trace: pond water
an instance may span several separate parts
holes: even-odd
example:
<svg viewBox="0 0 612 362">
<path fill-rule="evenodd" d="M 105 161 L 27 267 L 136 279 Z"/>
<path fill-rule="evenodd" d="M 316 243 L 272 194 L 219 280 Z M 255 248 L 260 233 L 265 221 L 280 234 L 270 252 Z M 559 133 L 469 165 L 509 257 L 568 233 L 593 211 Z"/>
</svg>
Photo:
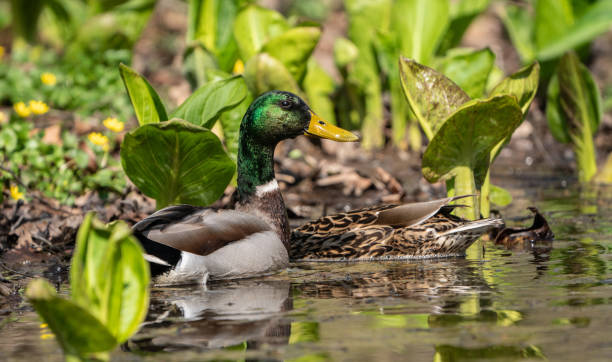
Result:
<svg viewBox="0 0 612 362">
<path fill-rule="evenodd" d="M 525 225 L 531 222 L 526 206 L 535 205 L 545 215 L 556 237 L 552 244 L 525 245 L 511 250 L 484 242 L 484 248 L 472 248 L 466 258 L 397 262 L 359 263 L 306 263 L 294 265 L 285 273 L 265 278 L 213 284 L 206 290 L 198 286 L 153 289 L 150 313 L 145 326 L 126 345 L 113 353 L 113 360 L 289 360 L 312 361 L 340 360 L 363 361 L 412 360 L 416 361 L 505 360 L 603 361 L 612 359 L 612 188 L 561 188 L 561 182 L 529 177 L 529 184 L 517 177 L 511 183 L 515 200 L 511 207 L 501 210 L 511 223 Z M 0 328 L 0 353 L 3 360 L 62 360 L 61 352 L 52 338 L 47 338 L 34 313 L 28 313 Z"/>
</svg>

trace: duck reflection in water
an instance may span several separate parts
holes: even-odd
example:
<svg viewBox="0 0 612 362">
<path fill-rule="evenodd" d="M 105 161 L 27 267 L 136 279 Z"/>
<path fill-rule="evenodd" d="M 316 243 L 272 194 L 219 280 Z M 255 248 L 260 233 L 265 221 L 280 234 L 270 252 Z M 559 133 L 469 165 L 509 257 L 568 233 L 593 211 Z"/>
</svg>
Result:
<svg viewBox="0 0 612 362">
<path fill-rule="evenodd" d="M 187 349 L 201 350 L 222 348 L 244 344 L 247 349 L 257 349 L 262 342 L 271 345 L 287 345 L 290 334 L 290 321 L 284 313 L 292 309 L 292 301 L 289 295 L 289 280 L 273 280 L 247 279 L 230 282 L 212 283 L 206 290 L 199 285 L 180 288 L 165 288 L 152 291 L 151 305 L 148 320 L 140 333 L 131 342 L 130 349 L 150 351 L 173 351 Z"/>
</svg>

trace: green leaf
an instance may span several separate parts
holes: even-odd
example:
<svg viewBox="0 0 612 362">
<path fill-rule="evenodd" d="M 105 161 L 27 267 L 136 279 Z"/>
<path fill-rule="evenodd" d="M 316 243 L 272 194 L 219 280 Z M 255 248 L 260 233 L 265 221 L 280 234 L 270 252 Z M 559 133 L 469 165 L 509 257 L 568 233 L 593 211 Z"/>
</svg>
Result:
<svg viewBox="0 0 612 362">
<path fill-rule="evenodd" d="M 431 141 L 424 154 L 422 164 L 422 170 L 425 178 L 430 182 L 436 182 L 441 179 L 447 179 L 456 175 L 458 167 L 465 167 L 473 171 L 475 184 L 478 189 L 482 184 L 489 166 L 491 150 L 514 130 L 522 120 L 522 113 L 514 97 L 509 95 L 502 95 L 483 100 L 474 100 L 464 105 L 451 115 L 447 119 Z M 459 188 L 456 182 L 455 187 Z"/>
<path fill-rule="evenodd" d="M 569 51 L 561 58 L 557 71 L 557 78 L 551 81 L 548 91 L 547 116 L 552 133 L 561 141 L 569 140 L 572 144 L 576 155 L 579 171 L 579 179 L 584 182 L 590 181 L 596 172 L 595 151 L 592 138 L 598 128 L 602 115 L 601 97 L 597 86 L 587 67 L 581 63 L 575 53 Z"/>
<path fill-rule="evenodd" d="M 122 80 L 128 93 L 137 118 L 140 125 L 151 123 L 156 123 L 167 120 L 167 116 L 165 108 L 159 96 L 145 78 L 129 67 L 121 63 L 119 67 Z"/>
<path fill-rule="evenodd" d="M 231 159 L 235 162 L 237 162 L 237 157 L 239 142 L 239 132 L 242 119 L 253 100 L 253 96 L 249 92 L 243 101 L 235 107 L 221 115 L 220 120 L 222 127 L 224 142 L 228 153 Z"/>
<path fill-rule="evenodd" d="M 121 148 L 121 159 L 123 168 L 129 178 L 144 194 L 157 200 L 157 208 L 173 204 L 184 203 L 194 205 L 208 205 L 218 199 L 233 176 L 235 167 L 233 162 L 226 154 L 217 136 L 206 129 L 182 120 L 170 120 L 170 121 L 142 126 L 130 132 L 126 135 Z"/>
<path fill-rule="evenodd" d="M 581 17 L 577 19 L 571 27 L 567 29 L 564 36 L 560 36 L 552 39 L 544 46 L 538 49 L 537 58 L 542 61 L 552 59 L 560 56 L 567 51 L 578 47 L 590 41 L 599 35 L 609 30 L 612 25 L 612 1 L 605 0 L 603 1 L 597 1 L 588 8 Z"/>
<path fill-rule="evenodd" d="M 487 83 L 488 78 L 494 65 L 495 55 L 489 48 L 474 51 L 468 50 L 461 50 L 457 49 L 448 53 L 447 55 L 436 68 L 440 72 L 457 84 L 470 98 L 478 98 L 483 96 Z"/>
<path fill-rule="evenodd" d="M 143 251 L 139 244 L 131 235 L 131 229 L 123 222 L 119 221 L 106 225 L 94 219 L 94 213 L 88 213 L 77 235 L 77 245 L 73 256 L 71 268 L 71 296 L 74 302 L 87 309 L 102 322 L 120 344 L 136 332 L 146 315 L 148 308 L 149 267 L 143 257 Z"/>
<path fill-rule="evenodd" d="M 65 299 L 58 297 L 54 288 L 45 279 L 36 279 L 29 283 L 26 292 L 26 296 L 37 312 L 53 332 L 62 348 L 67 355 L 74 355 L 84 357 L 88 354 L 107 351 L 116 347 L 119 342 L 109 332 L 99 319 L 92 315 L 87 308 Z"/>
<path fill-rule="evenodd" d="M 277 90 L 288 91 L 304 97 L 296 81 L 288 70 L 280 61 L 265 53 L 260 53 L 247 62 L 245 66 L 244 78 L 251 92 L 256 96 L 268 91 Z"/>
<path fill-rule="evenodd" d="M 246 62 L 256 55 L 269 40 L 283 33 L 289 29 L 289 25 L 280 13 L 255 5 L 249 5 L 240 11 L 235 20 L 233 28 L 234 34 L 242 60 Z"/>
<path fill-rule="evenodd" d="M 509 205 L 512 201 L 512 197 L 509 191 L 501 187 L 490 184 L 490 188 L 491 188 L 489 197 L 491 202 L 501 207 Z"/>
<path fill-rule="evenodd" d="M 245 82 L 241 76 L 234 76 L 226 79 L 213 81 L 207 83 L 199 88 L 176 109 L 171 113 L 170 117 L 183 119 L 195 125 L 207 128 L 211 128 L 221 113 L 232 108 L 238 104 L 246 97 L 247 89 Z"/>
<path fill-rule="evenodd" d="M 335 40 L 334 45 L 334 60 L 336 65 L 340 68 L 344 68 L 349 64 L 354 62 L 358 57 L 359 53 L 359 49 L 348 39 L 342 37 Z"/>
<path fill-rule="evenodd" d="M 524 115 L 526 115 L 529 109 L 529 107 L 536 94 L 538 86 L 540 68 L 539 63 L 535 62 L 530 65 L 526 66 L 509 76 L 505 78 L 490 92 L 490 96 L 505 94 L 510 94 L 516 97 Z"/>
<path fill-rule="evenodd" d="M 446 53 L 446 51 L 459 45 L 462 38 L 465 32 L 474 19 L 483 12 L 485 11 L 489 4 L 490 0 L 460 0 L 450 2 L 450 23 L 444 36 L 436 52 L 441 55 Z"/>
<path fill-rule="evenodd" d="M 298 83 L 302 81 L 305 73 L 308 59 L 311 55 L 321 35 L 321 31 L 318 27 L 308 26 L 302 27 L 295 27 L 278 36 L 271 39 L 263 46 L 262 51 L 270 55 L 283 63 L 287 69 Z"/>
<path fill-rule="evenodd" d="M 562 37 L 570 29 L 574 22 L 574 17 L 571 2 L 570 0 L 537 0 L 535 3 L 535 41 L 537 49 L 545 48 L 549 44 Z"/>
<path fill-rule="evenodd" d="M 403 90 L 410 107 L 415 114 L 428 138 L 431 140 L 442 125 L 447 117 L 462 105 L 471 99 L 462 89 L 449 79 L 442 74 L 413 60 L 401 57 L 400 60 L 400 75 Z"/>
<path fill-rule="evenodd" d="M 392 12 L 392 23 L 391 27 L 399 38 L 400 54 L 407 57 L 414 59 L 420 63 L 429 65 L 433 59 L 433 55 L 445 32 L 449 22 L 449 0 L 399 0 L 394 2 Z"/>
<path fill-rule="evenodd" d="M 533 27 L 534 21 L 524 6 L 519 6 L 505 3 L 503 7 L 498 7 L 501 18 L 514 46 L 518 52 L 522 61 L 525 62 L 531 62 L 536 56 L 536 52 Z"/>
<path fill-rule="evenodd" d="M 331 100 L 335 89 L 335 85 L 333 80 L 318 63 L 313 57 L 308 62 L 307 72 L 303 82 L 303 86 L 307 96 L 309 104 L 315 113 L 331 123 L 335 124 L 334 104 Z"/>
</svg>

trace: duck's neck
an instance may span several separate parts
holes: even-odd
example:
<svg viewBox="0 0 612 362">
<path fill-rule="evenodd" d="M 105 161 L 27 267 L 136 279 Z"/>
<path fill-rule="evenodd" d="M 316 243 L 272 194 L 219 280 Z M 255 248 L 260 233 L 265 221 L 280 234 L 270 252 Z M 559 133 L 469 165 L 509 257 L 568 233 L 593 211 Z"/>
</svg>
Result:
<svg viewBox="0 0 612 362">
<path fill-rule="evenodd" d="M 258 214 L 266 219 L 276 230 L 285 246 L 289 249 L 289 242 L 290 232 L 287 214 L 283 199 L 274 176 L 274 162 L 273 157 L 275 144 L 260 144 L 247 135 L 241 132 L 239 145 L 237 165 L 238 165 L 237 194 L 238 207 L 244 209 L 249 212 Z"/>
</svg>

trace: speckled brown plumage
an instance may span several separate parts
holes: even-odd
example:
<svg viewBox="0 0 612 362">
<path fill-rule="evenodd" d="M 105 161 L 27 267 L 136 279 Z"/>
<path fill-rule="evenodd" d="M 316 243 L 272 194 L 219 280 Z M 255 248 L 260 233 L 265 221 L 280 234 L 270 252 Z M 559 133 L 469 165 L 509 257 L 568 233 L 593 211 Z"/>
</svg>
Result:
<svg viewBox="0 0 612 362">
<path fill-rule="evenodd" d="M 292 232 L 290 256 L 290 260 L 373 260 L 439 257 L 464 255 L 467 248 L 481 235 L 502 222 L 494 218 L 474 221 L 468 221 L 452 215 L 453 205 L 447 205 L 452 199 L 441 199 L 440 206 L 424 211 L 425 218 L 409 225 L 402 225 L 397 222 L 393 225 L 381 223 L 383 216 L 396 208 L 405 208 L 411 205 L 386 205 L 351 211 L 321 218 L 303 225 Z M 418 207 L 423 204 L 412 204 Z"/>
</svg>

